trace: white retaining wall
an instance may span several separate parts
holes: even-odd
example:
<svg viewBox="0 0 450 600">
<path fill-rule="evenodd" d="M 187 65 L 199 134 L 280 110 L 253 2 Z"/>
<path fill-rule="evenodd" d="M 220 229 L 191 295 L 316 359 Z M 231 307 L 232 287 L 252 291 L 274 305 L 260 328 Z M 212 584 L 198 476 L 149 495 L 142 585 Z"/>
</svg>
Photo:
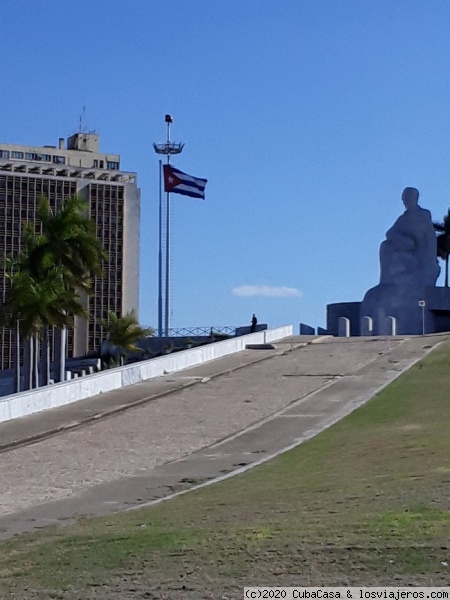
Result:
<svg viewBox="0 0 450 600">
<path fill-rule="evenodd" d="M 244 350 L 247 344 L 255 344 L 268 343 L 284 338 L 293 334 L 293 326 L 289 325 L 229 339 L 182 351 L 126 366 L 108 370 L 69 381 L 32 390 L 0 398 L 0 422 L 6 421 L 21 417 L 50 408 L 54 408 L 127 386 L 142 381 L 157 377 L 167 373 L 178 371 Z"/>
</svg>

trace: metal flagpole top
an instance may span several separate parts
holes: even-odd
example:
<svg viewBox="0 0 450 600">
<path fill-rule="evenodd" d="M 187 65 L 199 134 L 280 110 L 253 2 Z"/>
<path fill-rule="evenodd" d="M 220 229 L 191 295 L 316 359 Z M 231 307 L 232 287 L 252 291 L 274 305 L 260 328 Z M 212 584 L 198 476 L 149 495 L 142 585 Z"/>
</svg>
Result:
<svg viewBox="0 0 450 600">
<path fill-rule="evenodd" d="M 167 161 L 169 164 L 171 155 L 180 154 L 184 147 L 184 143 L 175 143 L 170 141 L 170 126 L 173 122 L 172 116 L 166 113 L 165 117 L 165 121 L 167 125 L 167 141 L 162 144 L 153 143 L 154 150 L 158 154 L 162 154 L 167 156 Z"/>
</svg>

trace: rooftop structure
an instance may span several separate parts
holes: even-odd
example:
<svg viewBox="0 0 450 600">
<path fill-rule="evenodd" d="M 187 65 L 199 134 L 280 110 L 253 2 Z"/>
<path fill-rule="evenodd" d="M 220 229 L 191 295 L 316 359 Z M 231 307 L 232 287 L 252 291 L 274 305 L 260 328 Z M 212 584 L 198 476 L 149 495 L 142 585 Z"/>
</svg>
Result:
<svg viewBox="0 0 450 600">
<path fill-rule="evenodd" d="M 94 133 L 77 133 L 67 138 L 67 148 L 64 139 L 60 137 L 58 146 L 46 146 L 42 147 L 0 143 L 0 169 L 16 173 L 29 173 L 34 174 L 93 179 L 134 183 L 136 179 L 136 173 L 127 173 L 120 171 L 120 156 L 116 154 L 107 154 L 99 152 L 99 136 Z"/>
</svg>

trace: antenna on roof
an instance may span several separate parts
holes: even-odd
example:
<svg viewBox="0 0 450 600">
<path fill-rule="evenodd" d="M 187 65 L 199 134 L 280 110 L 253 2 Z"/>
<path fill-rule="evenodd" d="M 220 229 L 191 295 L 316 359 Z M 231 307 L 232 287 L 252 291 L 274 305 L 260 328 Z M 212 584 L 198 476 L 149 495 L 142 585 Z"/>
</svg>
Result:
<svg viewBox="0 0 450 600">
<path fill-rule="evenodd" d="M 96 129 L 92 129 L 88 128 L 86 121 L 86 108 L 84 105 L 81 112 L 79 116 L 79 130 L 76 134 L 84 134 L 88 135 L 92 134 L 94 135 L 98 135 L 98 131 Z M 76 135 L 72 133 L 68 133 L 69 137 L 71 134 Z"/>
<path fill-rule="evenodd" d="M 83 106 L 82 114 L 80 114 L 79 125 L 79 133 L 82 133 L 86 126 L 85 116 L 86 112 L 85 106 Z"/>
</svg>

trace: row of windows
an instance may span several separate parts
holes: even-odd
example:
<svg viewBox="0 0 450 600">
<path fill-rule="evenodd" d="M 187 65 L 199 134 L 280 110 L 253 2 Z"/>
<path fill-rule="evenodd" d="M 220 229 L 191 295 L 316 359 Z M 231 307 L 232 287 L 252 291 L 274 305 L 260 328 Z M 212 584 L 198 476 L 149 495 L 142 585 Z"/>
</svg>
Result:
<svg viewBox="0 0 450 600">
<path fill-rule="evenodd" d="M 98 233 L 97 237 L 104 242 L 111 244 L 110 249 L 115 252 L 119 253 L 122 246 L 123 235 L 121 230 L 116 232 L 115 230 L 109 231 L 109 228 L 105 228 L 102 230 L 103 234 Z"/>
<path fill-rule="evenodd" d="M 0 223 L 0 227 L 2 230 L 9 231 L 13 231 L 17 232 L 22 230 L 21 229 L 22 221 L 17 220 L 13 222 L 12 219 L 5 221 L 2 222 L 4 223 Z"/>
<path fill-rule="evenodd" d="M 90 192 L 92 196 L 99 196 L 105 194 L 106 196 L 116 198 L 122 199 L 124 190 L 123 186 L 114 186 L 102 184 L 94 183 L 90 185 Z"/>
<path fill-rule="evenodd" d="M 109 214 L 122 216 L 121 205 L 118 206 L 117 203 L 112 203 L 106 202 L 99 206 L 98 204 L 91 207 L 91 213 L 93 217 L 96 213 L 99 215 L 107 215 Z"/>
<path fill-rule="evenodd" d="M 96 307 L 97 309 L 101 307 L 106 307 L 107 304 L 113 304 L 121 301 L 122 295 L 121 290 L 117 292 L 113 290 L 109 290 L 109 295 L 95 295 L 90 296 L 89 301 L 89 309 L 92 310 Z"/>
<path fill-rule="evenodd" d="M 111 236 L 111 231 L 105 231 L 105 229 L 101 230 L 99 229 L 97 232 L 97 236 L 100 241 L 104 244 L 105 249 L 110 249 L 115 252 L 119 253 L 121 248 L 122 244 L 121 245 L 122 237 L 121 232 L 118 232 L 118 235 L 113 235 L 116 233 L 113 231 Z M 107 234 L 110 233 L 110 235 Z"/>
<path fill-rule="evenodd" d="M 111 234 L 110 231 L 108 236 L 108 231 L 105 231 L 102 236 L 99 235 L 97 236 L 106 249 L 110 250 L 116 254 L 121 254 L 122 248 L 122 232 L 118 232 L 116 236 L 114 232 Z"/>
<path fill-rule="evenodd" d="M 93 194 L 90 197 L 92 211 L 102 214 L 109 212 L 118 213 L 122 213 L 123 209 L 123 198 L 104 199 L 99 197 L 98 200 Z"/>
<path fill-rule="evenodd" d="M 60 181 L 30 177 L 18 176 L 8 175 L 10 176 L 0 176 L 0 198 L 1 196 L 1 192 L 16 192 L 17 195 L 20 191 L 30 193 L 35 192 L 38 194 L 43 192 L 46 196 L 49 193 L 56 193 L 61 196 L 66 197 L 71 195 L 76 192 L 76 182 Z"/>
<path fill-rule="evenodd" d="M 97 223 L 103 223 L 107 225 L 111 223 L 115 225 L 115 224 L 119 223 L 120 224 L 122 223 L 122 219 L 116 215 L 115 214 L 111 215 L 111 216 L 106 213 L 107 214 L 98 214 L 96 215 L 96 219 Z"/>
<path fill-rule="evenodd" d="M 95 311 L 95 317 L 97 321 L 106 322 L 108 321 L 110 311 L 106 310 L 102 310 L 101 308 Z M 101 326 L 101 323 L 97 324 Z"/>
<path fill-rule="evenodd" d="M 106 169 L 111 170 L 119 170 L 119 162 L 115 161 L 106 161 Z M 105 168 L 105 162 L 104 160 L 94 159 L 93 163 L 93 167 L 102 169 Z"/>
<path fill-rule="evenodd" d="M 0 244 L 7 244 L 8 249 L 13 248 L 20 249 L 20 239 L 16 237 L 12 237 L 12 232 L 22 232 L 22 221 L 18 220 L 14 221 L 10 218 L 2 221 L 0 219 Z M 109 260 L 103 262 L 103 270 L 108 273 L 110 279 L 112 279 L 119 270 L 120 273 L 121 267 L 122 253 L 116 245 L 111 246 L 107 241 L 102 244 L 103 249 L 108 253 Z M 35 233 L 39 235 L 42 231 L 42 227 L 34 222 Z M 33 223 L 31 218 L 29 222 Z"/>
<path fill-rule="evenodd" d="M 3 218 L 8 217 L 14 216 L 17 218 L 22 218 L 22 220 L 32 220 L 36 219 L 36 205 L 32 203 L 20 202 L 20 199 L 15 199 L 14 202 L 15 206 L 14 208 L 10 205 L 0 200 L 0 214 Z M 50 202 L 50 208 L 55 212 L 59 207 L 56 202 Z"/>
<path fill-rule="evenodd" d="M 6 250 L 15 250 L 19 251 L 20 250 L 20 246 L 19 241 L 16 236 L 14 245 L 11 240 L 11 233 L 10 231 L 9 235 L 0 235 L 0 244 L 2 244 L 4 249 L 5 240 L 7 244 Z"/>
<path fill-rule="evenodd" d="M 0 158 L 5 159 L 13 159 L 39 161 L 57 164 L 66 164 L 66 157 L 59 155 L 55 155 L 44 153 L 28 152 L 18 151 L 0 150 Z M 97 159 L 93 159 L 93 168 L 97 168 L 104 169 L 106 164 L 106 169 L 111 170 L 120 170 L 120 163 L 117 161 L 108 161 Z"/>
<path fill-rule="evenodd" d="M 121 292 L 122 285 L 122 281 L 120 277 L 116 280 L 111 278 L 114 273 L 105 273 L 104 277 L 96 282 L 95 283 L 91 281 L 91 288 L 92 292 L 89 297 L 89 301 L 92 305 L 94 301 L 99 305 L 101 297 L 105 297 L 109 294 L 115 294 L 116 287 Z"/>
<path fill-rule="evenodd" d="M 66 160 L 64 156 L 56 155 L 52 155 L 44 153 L 26 152 L 20 151 L 16 151 L 0 150 L 0 158 L 7 159 L 11 158 L 16 159 L 22 159 L 35 161 L 52 162 L 56 164 L 65 164 Z"/>
<path fill-rule="evenodd" d="M 24 219 L 28 218 L 31 219 L 35 218 L 36 214 L 36 210 L 34 208 L 28 209 L 23 204 L 21 209 L 18 207 L 13 208 L 2 203 L 0 203 L 0 214 L 3 213 L 2 215 L 19 217 L 20 215 Z"/>
<path fill-rule="evenodd" d="M 0 210 L 4 210 L 12 205 L 20 207 L 22 209 L 29 208 L 35 211 L 37 203 L 36 201 L 38 197 L 37 195 L 26 194 L 20 195 L 14 194 L 7 197 L 0 192 Z M 59 206 L 63 203 L 61 202 L 59 204 L 55 203 L 56 198 L 53 196 L 52 201 L 53 199 L 52 206 Z M 62 196 L 57 198 L 61 201 L 62 200 Z"/>
</svg>

